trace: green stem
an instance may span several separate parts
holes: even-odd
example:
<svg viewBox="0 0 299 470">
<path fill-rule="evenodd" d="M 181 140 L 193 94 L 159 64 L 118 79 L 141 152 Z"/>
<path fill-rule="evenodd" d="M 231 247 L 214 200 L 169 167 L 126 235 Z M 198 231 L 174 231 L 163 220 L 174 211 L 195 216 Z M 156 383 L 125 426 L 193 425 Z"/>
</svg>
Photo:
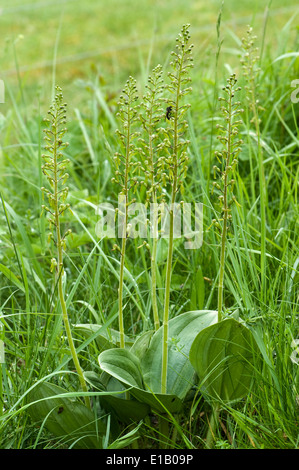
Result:
<svg viewBox="0 0 299 470">
<path fill-rule="evenodd" d="M 225 244 L 226 240 L 227 220 L 227 212 L 225 212 L 223 223 L 222 235 L 221 240 L 221 244 L 220 265 L 219 277 L 218 294 L 218 322 L 222 321 L 222 316 L 223 296 L 224 276 L 225 266 Z"/>
<path fill-rule="evenodd" d="M 126 234 L 123 234 L 121 252 L 120 269 L 119 286 L 118 293 L 119 315 L 119 323 L 120 343 L 120 347 L 123 348 L 125 347 L 124 320 L 123 322 L 123 292 L 124 270 L 125 255 L 126 247 Z M 125 226 L 126 228 L 126 223 Z"/>
<path fill-rule="evenodd" d="M 258 141 L 258 149 L 259 171 L 260 193 L 261 224 L 261 289 L 262 297 L 265 301 L 266 295 L 266 213 L 265 209 L 266 205 L 265 201 L 266 199 L 265 188 L 266 188 L 264 172 L 263 163 L 262 153 L 260 148 L 260 144 Z"/>
<path fill-rule="evenodd" d="M 162 444 L 162 448 L 165 449 L 169 448 L 168 447 L 169 433 L 169 421 L 165 418 L 161 416 L 160 415 L 159 422 L 159 430 L 162 440 L 164 437 L 164 440 Z"/>
<path fill-rule="evenodd" d="M 158 220 L 157 201 L 157 197 L 155 185 L 155 179 L 154 156 L 153 142 L 154 128 L 152 123 L 153 119 L 153 107 L 155 96 L 154 94 L 152 100 L 152 107 L 150 108 L 149 121 L 149 127 L 148 131 L 149 139 L 149 154 L 151 165 L 152 186 L 153 190 L 152 195 L 152 200 L 154 208 L 154 214 L 153 237 L 153 243 L 151 257 L 151 286 L 152 308 L 153 312 L 154 324 L 155 331 L 159 330 L 160 324 L 157 302 L 156 273 L 156 258 L 157 254 L 158 232 Z"/>
<path fill-rule="evenodd" d="M 230 163 L 231 157 L 231 151 L 232 123 L 232 97 L 230 93 L 228 114 L 229 118 L 227 133 L 228 137 L 227 144 L 227 149 L 225 165 L 224 176 L 223 204 L 222 210 L 224 214 L 223 217 L 223 221 L 221 239 L 220 269 L 219 272 L 218 295 L 218 323 L 222 320 L 223 294 L 224 280 L 225 264 L 226 236 L 227 232 L 228 214 L 227 190 L 228 190 L 227 180 L 228 176 L 228 168 Z"/>
<path fill-rule="evenodd" d="M 260 141 L 260 133 L 258 112 L 256 102 L 256 98 L 255 94 L 254 85 L 252 85 L 252 99 L 254 118 L 255 125 L 256 129 L 257 139 L 258 165 L 259 178 L 260 200 L 261 222 L 261 287 L 262 299 L 265 300 L 266 292 L 266 185 L 263 162 L 263 155 L 261 146 Z"/>
<path fill-rule="evenodd" d="M 149 110 L 148 123 L 147 131 L 149 139 L 148 140 L 149 145 L 148 148 L 149 158 L 151 166 L 151 181 L 152 193 L 151 202 L 153 203 L 154 213 L 153 236 L 153 240 L 151 256 L 151 293 L 152 305 L 154 324 L 155 332 L 159 329 L 160 325 L 160 321 L 158 312 L 157 297 L 157 284 L 156 277 L 157 273 L 156 258 L 157 254 L 158 234 L 158 222 L 157 199 L 157 193 L 155 185 L 155 176 L 154 153 L 154 147 L 153 143 L 155 132 L 154 120 L 153 111 L 155 103 L 156 94 L 154 90 L 152 95 Z"/>
<path fill-rule="evenodd" d="M 169 318 L 170 290 L 171 282 L 172 265 L 173 243 L 173 208 L 171 208 L 169 216 L 170 220 L 169 245 L 168 252 L 166 273 L 165 294 L 164 306 L 163 325 L 163 333 L 162 356 L 162 364 L 161 387 L 161 393 L 167 393 L 167 375 L 168 353 L 168 340 Z"/>
<path fill-rule="evenodd" d="M 167 376 L 168 354 L 168 341 L 169 319 L 170 291 L 171 283 L 172 267 L 174 224 L 174 207 L 177 189 L 178 171 L 178 123 L 179 105 L 181 82 L 181 78 L 183 59 L 182 57 L 177 77 L 176 100 L 174 112 L 173 147 L 173 177 L 171 201 L 171 206 L 169 212 L 169 241 L 166 272 L 165 291 L 163 322 L 162 364 L 161 381 L 161 393 L 167 393 Z"/>
<path fill-rule="evenodd" d="M 73 340 L 67 311 L 66 304 L 64 298 L 62 282 L 62 275 L 59 276 L 58 287 L 60 303 L 62 310 L 63 319 L 65 328 L 72 357 L 75 366 L 83 392 L 88 392 L 88 390 L 80 364 L 77 354 L 75 346 Z M 84 398 L 86 406 L 91 409 L 89 397 L 85 396 Z M 63 272 L 63 268 L 61 264 L 61 272 Z"/>
<path fill-rule="evenodd" d="M 128 104 L 128 121 L 127 125 L 126 146 L 126 159 L 125 168 L 124 191 L 124 198 L 125 202 L 124 213 L 124 217 L 122 231 L 122 240 L 121 253 L 120 268 L 119 287 L 118 292 L 119 314 L 119 323 L 120 343 L 120 347 L 123 348 L 125 347 L 125 335 L 124 331 L 123 308 L 123 291 L 124 273 L 124 269 L 126 249 L 127 228 L 128 218 L 128 180 L 129 174 L 130 152 L 131 128 L 130 110 L 130 106 Z"/>
<path fill-rule="evenodd" d="M 77 354 L 73 339 L 64 296 L 63 287 L 63 254 L 61 232 L 60 228 L 58 196 L 58 175 L 57 154 L 58 146 L 57 135 L 55 132 L 54 141 L 54 150 L 53 154 L 54 158 L 54 205 L 55 203 L 54 212 L 57 239 L 58 263 L 58 292 L 62 315 L 67 337 L 72 357 L 79 379 L 83 392 L 88 392 L 88 390 Z M 85 396 L 84 398 L 86 406 L 91 409 L 89 397 Z"/>
<path fill-rule="evenodd" d="M 158 222 L 158 213 L 156 212 L 157 206 L 157 201 L 155 193 L 153 198 L 154 204 L 154 216 L 153 237 L 153 241 L 151 261 L 151 284 L 152 282 L 151 288 L 152 304 L 154 323 L 155 331 L 159 330 L 160 324 L 157 302 L 157 298 L 156 275 L 156 271 L 157 267 L 156 266 L 157 246 L 158 240 L 157 236 Z"/>
<path fill-rule="evenodd" d="M 208 424 L 209 426 L 206 438 L 206 445 L 208 449 L 212 449 L 214 446 L 215 437 L 215 433 L 217 425 L 220 412 L 220 408 L 216 406 L 212 408 L 212 411 L 210 421 Z"/>
</svg>

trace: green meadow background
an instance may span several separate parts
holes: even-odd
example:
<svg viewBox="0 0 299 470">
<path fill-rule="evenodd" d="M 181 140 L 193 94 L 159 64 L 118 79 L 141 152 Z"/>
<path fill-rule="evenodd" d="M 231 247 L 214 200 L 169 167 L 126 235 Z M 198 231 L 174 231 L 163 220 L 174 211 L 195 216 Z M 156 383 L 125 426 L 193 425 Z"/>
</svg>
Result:
<svg viewBox="0 0 299 470">
<path fill-rule="evenodd" d="M 75 0 L 22 2 L 13 0 L 2 2 L 0 15 L 2 44 L 1 51 L 1 75 L 9 89 L 16 89 L 18 85 L 28 93 L 32 90 L 31 103 L 38 91 L 42 104 L 47 101 L 53 81 L 63 87 L 66 100 L 75 104 L 84 104 L 88 97 L 79 85 L 79 80 L 89 80 L 97 71 L 100 75 L 104 86 L 112 92 L 117 91 L 129 74 L 136 76 L 146 76 L 149 69 L 159 62 L 164 63 L 167 59 L 171 44 L 177 33 L 180 24 L 190 23 L 195 50 L 195 61 L 202 63 L 214 62 L 214 55 L 216 47 L 216 23 L 222 1 L 180 0 L 141 0 L 79 1 Z M 278 44 L 282 48 L 288 35 L 296 32 L 297 1 L 291 0 L 287 2 L 274 1 L 226 0 L 223 5 L 222 22 L 222 36 L 223 42 L 221 60 L 232 67 L 237 58 L 237 50 L 238 42 L 246 30 L 248 24 L 253 25 L 261 46 L 266 21 L 267 24 L 267 51 L 276 50 Z M 285 25 L 293 19 L 290 30 Z"/>
<path fill-rule="evenodd" d="M 69 352 L 62 333 L 63 328 L 54 308 L 53 276 L 49 268 L 53 254 L 48 245 L 48 226 L 45 215 L 41 215 L 42 195 L 40 189 L 46 182 L 41 170 L 43 147 L 42 123 L 54 95 L 55 84 L 60 86 L 68 106 L 67 122 L 69 146 L 65 153 L 70 160 L 69 200 L 74 214 L 65 214 L 62 222 L 73 229 L 73 236 L 69 237 L 65 257 L 66 270 L 65 290 L 72 297 L 68 305 L 71 323 L 117 324 L 118 253 L 112 251 L 112 240 L 104 240 L 100 247 L 95 240 L 96 206 L 102 202 L 116 203 L 118 189 L 111 183 L 114 153 L 120 149 L 116 137 L 118 98 L 129 75 L 136 77 L 139 92 L 143 94 L 148 74 L 159 63 L 167 70 L 175 40 L 183 24 L 190 23 L 191 40 L 194 45 L 193 93 L 187 96 L 191 106 L 189 114 L 190 164 L 185 184 L 184 200 L 204 203 L 204 241 L 200 250 L 184 250 L 178 241 L 175 245 L 171 297 L 171 316 L 191 310 L 217 309 L 217 278 L 219 270 L 219 236 L 210 224 L 217 211 L 212 191 L 214 152 L 218 145 L 215 121 L 221 116 L 217 98 L 231 73 L 235 72 L 242 87 L 239 100 L 246 106 L 246 87 L 240 62 L 243 37 L 249 24 L 256 36 L 261 70 L 257 91 L 259 96 L 265 195 L 266 224 L 261 229 L 259 169 L 256 153 L 256 134 L 247 109 L 241 131 L 244 146 L 239 157 L 238 178 L 234 191 L 239 205 L 234 212 L 227 244 L 224 301 L 226 313 L 238 315 L 254 329 L 265 359 L 257 389 L 236 407 L 228 410 L 216 428 L 215 446 L 219 448 L 298 448 L 298 356 L 293 341 L 299 338 L 298 303 L 299 258 L 298 247 L 298 122 L 299 104 L 291 102 L 292 80 L 299 79 L 299 8 L 297 0 L 225 0 L 112 0 L 100 1 L 59 0 L 37 1 L 3 0 L 0 7 L 0 78 L 5 84 L 5 102 L 0 107 L 0 314 L 7 362 L 0 364 L 0 448 L 55 448 L 61 446 L 52 434 L 32 421 L 26 409 L 27 392 L 36 381 L 52 374 L 58 384 L 73 392 L 77 383 L 71 374 L 62 375 Z M 126 332 L 133 337 L 142 331 L 145 318 L 151 327 L 151 308 L 149 262 L 145 251 L 138 249 L 138 241 L 128 243 L 124 298 Z M 199 400 L 181 420 L 176 447 L 204 448 L 209 416 L 206 405 Z M 158 447 L 155 424 L 141 426 L 141 447 Z M 162 247 L 159 260 L 158 299 L 162 307 L 165 278 L 166 250 Z M 85 369 L 98 371 L 97 351 L 94 346 L 79 355 Z M 265 238 L 265 269 L 261 270 L 261 239 Z"/>
</svg>

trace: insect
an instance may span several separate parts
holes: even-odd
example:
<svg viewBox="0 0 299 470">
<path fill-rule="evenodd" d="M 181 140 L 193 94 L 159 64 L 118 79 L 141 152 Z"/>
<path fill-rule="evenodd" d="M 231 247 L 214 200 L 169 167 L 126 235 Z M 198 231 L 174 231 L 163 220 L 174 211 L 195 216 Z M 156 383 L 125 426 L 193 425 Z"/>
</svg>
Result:
<svg viewBox="0 0 299 470">
<path fill-rule="evenodd" d="M 172 114 L 173 108 L 172 106 L 168 106 L 166 109 L 166 119 L 169 120 L 173 117 Z"/>
<path fill-rule="evenodd" d="M 63 411 L 65 409 L 61 406 L 60 408 L 59 406 L 58 413 L 59 414 L 61 414 Z"/>
</svg>

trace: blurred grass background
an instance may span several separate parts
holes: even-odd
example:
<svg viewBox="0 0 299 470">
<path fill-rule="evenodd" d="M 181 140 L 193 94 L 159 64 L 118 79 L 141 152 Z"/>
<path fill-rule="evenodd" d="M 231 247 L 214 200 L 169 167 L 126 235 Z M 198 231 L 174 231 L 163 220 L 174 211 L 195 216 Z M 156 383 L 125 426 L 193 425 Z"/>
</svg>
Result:
<svg viewBox="0 0 299 470">
<path fill-rule="evenodd" d="M 183 23 L 191 23 L 192 40 L 195 44 L 195 54 L 208 61 L 210 56 L 214 64 L 214 56 L 217 45 L 216 36 L 216 24 L 222 1 L 218 0 L 205 1 L 201 0 L 88 0 L 84 2 L 77 0 L 26 0 L 3 0 L 0 12 L 0 22 L 2 41 L 0 78 L 5 81 L 6 89 L 12 91 L 14 96 L 24 99 L 24 89 L 26 90 L 27 104 L 38 95 L 41 105 L 47 107 L 49 102 L 49 95 L 55 83 L 63 88 L 66 101 L 75 106 L 82 106 L 86 97 L 78 85 L 78 79 L 87 80 L 96 75 L 108 90 L 118 92 L 129 74 L 139 77 L 159 62 L 163 64 L 173 41 Z M 247 24 L 254 26 L 255 33 L 261 42 L 265 24 L 267 21 L 267 45 L 273 43 L 273 49 L 283 33 L 283 28 L 290 19 L 299 12 L 297 0 L 284 1 L 280 0 L 228 0 L 223 3 L 221 34 L 223 41 L 221 58 L 231 64 L 237 39 L 245 34 Z M 292 30 L 296 29 L 296 18 L 292 23 Z M 11 105 L 7 97 L 6 106 Z"/>
</svg>

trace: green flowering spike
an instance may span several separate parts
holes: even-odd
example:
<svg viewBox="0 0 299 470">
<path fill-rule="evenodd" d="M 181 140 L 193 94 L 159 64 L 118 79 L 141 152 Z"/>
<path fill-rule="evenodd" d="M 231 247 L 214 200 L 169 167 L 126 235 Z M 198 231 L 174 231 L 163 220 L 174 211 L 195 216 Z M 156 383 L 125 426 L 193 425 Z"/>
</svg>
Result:
<svg viewBox="0 0 299 470">
<path fill-rule="evenodd" d="M 258 97 L 258 82 L 257 77 L 260 70 L 258 63 L 260 59 L 258 55 L 258 49 L 255 45 L 257 37 L 253 35 L 253 29 L 249 26 L 248 27 L 246 36 L 242 40 L 242 45 L 243 53 L 241 61 L 243 68 L 243 74 L 246 81 L 246 86 L 244 87 L 246 91 L 247 109 L 250 122 L 254 127 L 257 139 L 257 153 L 259 193 L 260 206 L 259 211 L 261 239 L 261 275 L 260 280 L 261 286 L 261 290 L 265 296 L 267 291 L 266 284 L 267 275 L 266 240 L 266 228 L 267 222 L 266 217 L 267 195 L 267 185 L 264 168 L 263 146 L 261 142 L 260 117 L 260 112 L 265 110 L 260 104 Z M 255 180 L 252 185 L 253 200 L 256 200 L 255 187 Z M 251 167 L 251 174 L 253 172 Z"/>
<path fill-rule="evenodd" d="M 129 193 L 131 189 L 135 190 L 138 182 L 137 177 L 132 177 L 134 170 L 138 171 L 138 162 L 134 161 L 134 157 L 137 152 L 135 144 L 135 139 L 139 134 L 133 130 L 138 118 L 137 103 L 138 97 L 136 81 L 133 77 L 129 77 L 126 83 L 119 100 L 119 110 L 117 116 L 121 123 L 121 129 L 117 129 L 116 132 L 123 152 L 117 152 L 114 157 L 115 171 L 113 181 L 120 186 L 120 194 L 123 198 L 124 208 L 124 214 L 121 214 L 122 223 L 121 232 L 122 241 L 120 253 L 120 271 L 118 295 L 119 317 L 120 347 L 124 348 L 125 344 L 124 324 L 123 315 L 123 292 L 124 268 L 126 249 L 127 230 L 128 222 L 128 206 L 134 201 L 129 199 Z"/>
<path fill-rule="evenodd" d="M 43 205 L 43 209 L 53 217 L 49 217 L 49 224 L 57 227 L 59 215 L 69 208 L 69 204 L 64 204 L 68 194 L 68 188 L 64 185 L 69 176 L 65 171 L 66 168 L 69 163 L 69 159 L 63 159 L 62 151 L 70 144 L 62 139 L 67 131 L 65 126 L 66 120 L 66 112 L 67 104 L 63 102 L 63 96 L 60 87 L 56 87 L 57 93 L 51 106 L 48 112 L 52 119 L 44 119 L 48 126 L 44 131 L 45 149 L 48 153 L 42 155 L 44 162 L 42 170 L 48 181 L 51 189 L 41 188 L 42 192 L 47 195 L 49 207 Z M 56 238 L 55 243 L 58 243 Z"/>
<path fill-rule="evenodd" d="M 164 141 L 164 146 L 170 157 L 167 161 L 171 174 L 170 184 L 172 184 L 172 179 L 177 180 L 175 183 L 176 187 L 176 193 L 182 186 L 182 182 L 186 175 L 189 159 L 186 150 L 190 142 L 184 139 L 188 126 L 185 116 L 191 105 L 182 101 L 186 95 L 192 91 L 192 87 L 188 86 L 191 83 L 190 70 L 193 66 L 193 59 L 192 54 L 193 44 L 190 44 L 189 24 L 182 26 L 181 33 L 177 36 L 175 50 L 171 52 L 172 60 L 170 64 L 172 71 L 168 73 L 169 82 L 166 87 L 170 94 L 170 98 L 167 99 L 167 109 L 171 108 L 171 113 L 169 121 L 170 125 L 166 131 L 167 136 Z"/>
<path fill-rule="evenodd" d="M 166 120 L 169 124 L 165 130 L 165 137 L 161 145 L 165 156 L 163 164 L 163 176 L 171 185 L 171 196 L 170 200 L 171 208 L 175 204 L 177 193 L 183 189 L 183 181 L 187 171 L 188 158 L 187 149 L 189 142 L 185 137 L 188 126 L 185 116 L 190 106 L 190 104 L 184 102 L 185 96 L 193 90 L 189 85 L 191 80 L 189 73 L 193 65 L 192 50 L 194 46 L 190 43 L 189 24 L 182 26 L 181 32 L 176 40 L 176 45 L 175 50 L 171 53 L 172 59 L 170 64 L 171 70 L 168 74 L 168 83 L 166 86 L 170 96 L 167 100 L 167 112 L 170 119 Z M 168 332 L 170 297 L 170 291 L 172 267 L 174 219 L 173 209 L 169 210 L 169 242 L 166 272 L 163 324 L 162 365 L 161 382 L 161 389 L 162 393 L 166 393 L 168 354 Z"/>
<path fill-rule="evenodd" d="M 228 224 L 231 219 L 231 208 L 232 204 L 239 205 L 233 193 L 233 189 L 235 180 L 231 177 L 238 162 L 237 158 L 241 150 L 242 141 L 238 137 L 238 127 L 242 121 L 236 119 L 243 111 L 240 107 L 240 102 L 234 100 L 236 92 L 240 91 L 240 87 L 236 87 L 237 80 L 235 74 L 232 74 L 227 81 L 227 85 L 223 89 L 224 95 L 218 99 L 223 105 L 221 109 L 223 115 L 224 125 L 217 125 L 219 134 L 218 139 L 221 143 L 223 147 L 223 151 L 216 151 L 215 154 L 220 167 L 214 166 L 214 173 L 217 178 L 218 175 L 218 182 L 213 182 L 213 189 L 218 192 L 218 198 L 220 206 L 220 217 L 217 223 L 221 222 L 221 243 L 220 266 L 218 292 L 218 322 L 222 317 L 223 291 L 223 287 L 225 260 L 225 248 L 228 226 Z"/>
<path fill-rule="evenodd" d="M 160 64 L 153 69 L 152 73 L 149 77 L 146 87 L 146 92 L 143 97 L 140 107 L 140 119 L 146 135 L 145 139 L 139 139 L 142 147 L 141 154 L 143 157 L 143 166 L 142 168 L 148 188 L 147 191 L 147 202 L 157 200 L 161 194 L 162 188 L 162 182 L 161 173 L 164 166 L 164 155 L 159 159 L 161 147 L 159 146 L 160 142 L 160 129 L 158 127 L 165 115 L 162 105 L 163 101 L 162 96 L 165 86 L 163 80 L 163 70 Z"/>
<path fill-rule="evenodd" d="M 126 83 L 119 100 L 119 109 L 117 116 L 122 125 L 122 130 L 118 129 L 115 131 L 123 149 L 123 153 L 117 152 L 114 157 L 115 169 L 115 174 L 113 181 L 120 186 L 122 194 L 126 195 L 130 189 L 135 183 L 130 179 L 131 171 L 137 163 L 132 160 L 136 152 L 134 141 L 138 134 L 132 130 L 138 118 L 137 103 L 138 97 L 136 81 L 133 77 L 129 77 Z"/>
<path fill-rule="evenodd" d="M 60 217 L 64 212 L 70 208 L 69 204 L 65 203 L 68 193 L 68 188 L 65 183 L 69 176 L 65 171 L 69 161 L 68 159 L 63 159 L 63 151 L 69 144 L 63 140 L 67 130 L 65 126 L 66 120 L 66 109 L 67 105 L 63 102 L 63 96 L 60 88 L 56 87 L 56 95 L 48 113 L 51 117 L 45 120 L 47 127 L 44 131 L 45 135 L 44 139 L 46 143 L 45 148 L 47 154 L 42 155 L 44 162 L 42 170 L 50 185 L 50 189 L 41 188 L 42 192 L 47 196 L 49 207 L 43 204 L 42 209 L 48 213 L 48 217 L 50 229 L 54 226 L 55 230 L 51 231 L 49 238 L 49 243 L 52 239 L 56 245 L 57 257 L 51 259 L 50 271 L 55 273 L 56 280 L 58 288 L 59 301 L 67 337 L 72 357 L 79 379 L 81 387 L 84 392 L 88 391 L 85 379 L 82 371 L 73 340 L 64 294 L 62 279 L 64 271 L 63 252 L 66 248 L 66 238 L 71 232 L 68 230 L 63 237 L 61 236 Z M 86 395 L 85 400 L 86 407 L 90 408 L 90 401 Z"/>
<path fill-rule="evenodd" d="M 165 112 L 162 106 L 163 102 L 162 94 L 165 88 L 163 77 L 163 70 L 161 65 L 157 65 L 153 70 L 147 81 L 146 90 L 141 102 L 139 115 L 144 131 L 145 137 L 139 140 L 141 145 L 140 152 L 142 163 L 141 167 L 144 177 L 144 184 L 146 187 L 146 204 L 152 204 L 154 205 L 163 200 L 163 186 L 166 186 L 166 179 L 163 175 L 165 164 L 165 154 L 161 145 L 161 128 L 159 127 L 164 119 Z M 144 246 L 150 251 L 151 267 L 151 292 L 153 316 L 155 329 L 157 331 L 160 325 L 157 300 L 156 284 L 157 268 L 156 264 L 157 246 L 158 239 L 153 235 L 152 248 L 146 241 L 139 247 Z M 151 227 L 152 233 L 156 235 L 158 231 L 158 218 L 155 217 Z"/>
<path fill-rule="evenodd" d="M 243 54 L 240 62 L 241 62 L 243 70 L 243 75 L 247 81 L 247 85 L 245 86 L 246 94 L 246 98 L 248 101 L 249 107 L 253 113 L 255 112 L 254 108 L 258 105 L 258 101 L 256 98 L 256 89 L 257 85 L 256 81 L 256 77 L 260 70 L 258 63 L 260 58 L 258 54 L 258 49 L 255 45 L 256 40 L 257 36 L 253 35 L 253 27 L 247 26 L 246 36 L 242 38 L 242 44 Z"/>
</svg>

